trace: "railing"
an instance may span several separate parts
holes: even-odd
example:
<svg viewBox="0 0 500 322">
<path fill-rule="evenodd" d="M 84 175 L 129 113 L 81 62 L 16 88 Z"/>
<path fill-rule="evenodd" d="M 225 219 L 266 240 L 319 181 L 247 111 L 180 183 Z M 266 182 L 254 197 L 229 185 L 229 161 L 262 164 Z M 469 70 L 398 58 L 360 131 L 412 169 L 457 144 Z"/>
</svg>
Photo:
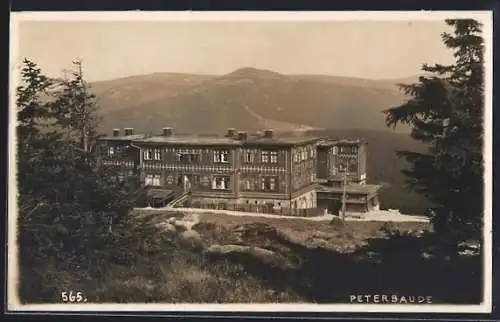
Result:
<svg viewBox="0 0 500 322">
<path fill-rule="evenodd" d="M 185 203 L 189 196 L 190 196 L 191 192 L 189 189 L 185 191 L 184 186 L 180 185 L 175 187 L 171 190 L 175 193 L 172 199 L 167 205 L 167 207 L 178 207 L 179 204 L 181 204 Z"/>
</svg>

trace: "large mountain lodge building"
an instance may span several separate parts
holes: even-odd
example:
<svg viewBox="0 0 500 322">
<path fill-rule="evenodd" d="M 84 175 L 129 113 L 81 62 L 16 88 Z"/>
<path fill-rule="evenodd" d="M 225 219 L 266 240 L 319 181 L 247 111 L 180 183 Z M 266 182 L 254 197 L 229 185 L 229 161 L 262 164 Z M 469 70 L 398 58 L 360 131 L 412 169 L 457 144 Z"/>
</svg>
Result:
<svg viewBox="0 0 500 322">
<path fill-rule="evenodd" d="M 225 137 L 184 135 L 174 134 L 172 128 L 164 128 L 161 135 L 134 134 L 132 128 L 127 128 L 124 135 L 120 135 L 120 129 L 115 129 L 112 136 L 101 138 L 100 153 L 102 166 L 117 166 L 124 170 L 124 174 L 139 174 L 143 185 L 148 188 L 151 206 L 163 206 L 181 193 L 187 196 L 183 206 L 188 207 L 221 209 L 306 216 L 323 214 L 327 210 L 337 214 L 343 199 L 346 203 L 346 212 L 367 212 L 378 208 L 378 185 L 366 185 L 366 144 L 362 141 L 335 141 L 306 136 L 283 137 L 275 135 L 272 130 L 265 130 L 262 134 L 249 135 L 245 132 L 228 129 Z"/>
</svg>

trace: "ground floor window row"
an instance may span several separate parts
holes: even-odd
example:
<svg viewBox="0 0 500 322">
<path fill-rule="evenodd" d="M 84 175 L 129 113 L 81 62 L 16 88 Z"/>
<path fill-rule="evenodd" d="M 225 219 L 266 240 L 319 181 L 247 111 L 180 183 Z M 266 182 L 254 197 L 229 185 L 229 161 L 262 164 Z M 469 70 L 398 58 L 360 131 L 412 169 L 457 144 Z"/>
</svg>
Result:
<svg viewBox="0 0 500 322">
<path fill-rule="evenodd" d="M 240 188 L 242 191 L 255 192 L 271 192 L 280 193 L 286 191 L 286 180 L 284 177 L 276 176 L 248 176 L 240 178 Z"/>
<path fill-rule="evenodd" d="M 153 186 L 157 187 L 166 186 L 178 186 L 185 185 L 189 188 L 195 187 L 206 188 L 214 190 L 232 190 L 232 176 L 222 175 L 204 175 L 182 174 L 170 174 L 164 175 L 157 173 L 147 173 L 144 178 L 144 184 L 147 186 Z M 240 188 L 242 191 L 255 192 L 271 192 L 280 193 L 287 190 L 287 182 L 285 177 L 281 176 L 258 176 L 252 177 L 248 176 L 240 179 Z"/>
<path fill-rule="evenodd" d="M 183 174 L 170 174 L 165 176 L 164 182 L 162 182 L 162 174 L 150 174 L 145 175 L 144 185 L 149 186 L 153 186 L 157 187 L 166 186 L 183 186 L 188 189 L 194 186 L 201 186 L 205 187 L 209 189 L 218 190 L 231 190 L 231 176 L 219 175 L 201 176 L 197 175 Z"/>
</svg>

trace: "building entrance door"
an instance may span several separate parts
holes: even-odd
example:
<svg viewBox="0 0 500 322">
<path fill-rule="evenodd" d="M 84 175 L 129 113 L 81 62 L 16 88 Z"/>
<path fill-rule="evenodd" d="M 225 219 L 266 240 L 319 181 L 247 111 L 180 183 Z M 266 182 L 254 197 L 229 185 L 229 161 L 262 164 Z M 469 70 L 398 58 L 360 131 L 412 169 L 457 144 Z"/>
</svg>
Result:
<svg viewBox="0 0 500 322">
<path fill-rule="evenodd" d="M 180 189 L 182 189 L 183 192 L 189 192 L 191 189 L 191 175 L 187 174 L 180 174 L 178 180 L 178 185 Z"/>
<path fill-rule="evenodd" d="M 338 216 L 340 213 L 342 207 L 342 203 L 341 200 L 335 199 L 331 199 L 328 204 L 328 212 L 334 215 Z"/>
</svg>

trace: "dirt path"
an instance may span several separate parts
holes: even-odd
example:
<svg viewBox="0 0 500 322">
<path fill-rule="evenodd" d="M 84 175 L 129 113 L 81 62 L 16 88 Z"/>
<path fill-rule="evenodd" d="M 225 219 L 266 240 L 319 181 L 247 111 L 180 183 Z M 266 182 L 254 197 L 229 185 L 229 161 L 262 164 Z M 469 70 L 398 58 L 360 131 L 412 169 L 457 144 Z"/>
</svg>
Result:
<svg viewBox="0 0 500 322">
<path fill-rule="evenodd" d="M 170 211 L 185 212 L 194 215 L 206 213 L 217 214 L 223 214 L 233 216 L 244 216 L 265 218 L 284 219 L 290 219 L 314 221 L 331 221 L 335 216 L 329 214 L 321 216 L 311 217 L 286 216 L 260 213 L 256 213 L 222 210 L 209 209 L 189 208 L 180 208 L 166 207 L 164 208 L 135 208 L 138 210 L 158 211 L 159 212 Z M 379 211 L 377 212 L 369 213 L 363 218 L 355 218 L 347 217 L 345 221 L 369 221 L 392 222 L 429 222 L 429 219 L 422 216 L 418 216 L 399 214 L 395 214 L 388 211 Z"/>
</svg>

